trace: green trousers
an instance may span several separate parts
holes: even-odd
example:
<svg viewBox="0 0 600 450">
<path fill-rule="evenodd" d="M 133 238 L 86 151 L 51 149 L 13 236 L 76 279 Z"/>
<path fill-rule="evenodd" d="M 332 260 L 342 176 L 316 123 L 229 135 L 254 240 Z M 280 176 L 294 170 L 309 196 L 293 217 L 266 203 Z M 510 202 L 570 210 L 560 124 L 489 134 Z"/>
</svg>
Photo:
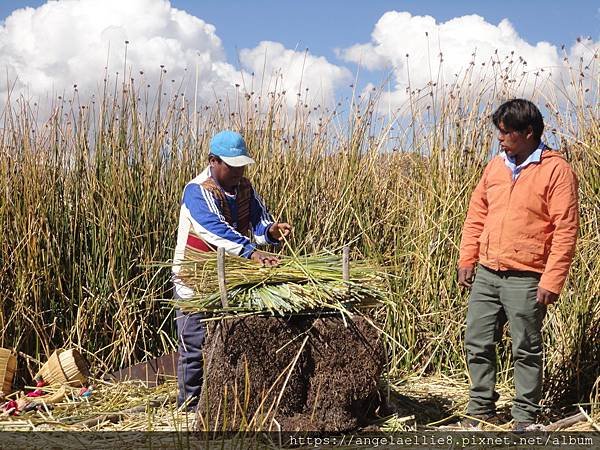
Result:
<svg viewBox="0 0 600 450">
<path fill-rule="evenodd" d="M 512 407 L 512 416 L 515 421 L 535 421 L 540 409 L 542 390 L 543 362 L 543 346 L 541 330 L 544 317 L 546 313 L 546 306 L 535 302 L 540 275 L 532 272 L 508 271 L 494 271 L 479 265 L 472 288 L 468 306 L 465 342 L 468 367 L 471 379 L 470 398 L 466 414 L 475 415 L 495 412 L 495 403 L 500 397 L 495 390 L 496 376 L 496 347 L 501 335 L 502 328 L 507 319 L 512 340 L 512 349 L 514 369 L 514 379 L 516 395 Z"/>
</svg>

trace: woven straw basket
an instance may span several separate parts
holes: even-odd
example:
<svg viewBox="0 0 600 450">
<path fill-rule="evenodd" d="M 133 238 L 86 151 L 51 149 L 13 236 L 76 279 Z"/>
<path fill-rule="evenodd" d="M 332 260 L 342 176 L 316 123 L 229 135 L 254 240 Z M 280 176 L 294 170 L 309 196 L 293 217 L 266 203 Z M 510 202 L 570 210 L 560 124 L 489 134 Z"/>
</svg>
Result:
<svg viewBox="0 0 600 450">
<path fill-rule="evenodd" d="M 9 350 L 4 348 L 0 348 L 0 390 L 5 394 L 9 394 L 12 389 L 12 383 L 16 369 L 17 363 L 16 356 L 13 352 Z"/>
<path fill-rule="evenodd" d="M 36 376 L 41 376 L 43 380 L 50 384 L 69 384 L 67 385 L 78 387 L 84 384 L 89 376 L 89 371 L 87 363 L 78 351 L 74 349 L 67 350 L 59 349 L 54 352 L 40 370 Z"/>
</svg>

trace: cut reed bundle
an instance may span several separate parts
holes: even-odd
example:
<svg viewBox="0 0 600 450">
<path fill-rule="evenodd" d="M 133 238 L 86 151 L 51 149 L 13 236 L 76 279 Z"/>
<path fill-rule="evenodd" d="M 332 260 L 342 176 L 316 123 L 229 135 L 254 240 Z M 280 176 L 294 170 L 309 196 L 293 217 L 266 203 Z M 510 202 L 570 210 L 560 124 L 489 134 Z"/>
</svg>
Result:
<svg viewBox="0 0 600 450">
<path fill-rule="evenodd" d="M 67 350 L 59 349 L 52 353 L 48 360 L 42 367 L 37 375 L 50 384 L 66 384 L 77 387 L 83 385 L 87 380 L 89 376 L 88 364 L 78 351 L 74 349 Z"/>
<path fill-rule="evenodd" d="M 382 304 L 385 300 L 383 289 L 385 277 L 372 263 L 365 261 L 351 263 L 349 282 L 343 280 L 342 265 L 342 257 L 331 254 L 295 257 L 279 256 L 280 264 L 275 267 L 264 267 L 251 260 L 233 256 L 226 256 L 225 261 L 228 307 L 223 307 L 221 303 L 217 271 L 217 258 L 215 253 L 190 252 L 189 259 L 182 263 L 179 276 L 184 283 L 194 289 L 197 296 L 191 299 L 174 299 L 176 305 L 186 311 L 223 313 L 228 312 L 266 312 L 279 315 L 306 313 L 329 310 L 347 313 L 351 307 L 369 307 Z"/>
<path fill-rule="evenodd" d="M 16 369 L 17 362 L 15 354 L 10 350 L 4 348 L 0 348 L 0 390 L 5 394 L 9 394 L 12 389 L 12 383 Z"/>
</svg>

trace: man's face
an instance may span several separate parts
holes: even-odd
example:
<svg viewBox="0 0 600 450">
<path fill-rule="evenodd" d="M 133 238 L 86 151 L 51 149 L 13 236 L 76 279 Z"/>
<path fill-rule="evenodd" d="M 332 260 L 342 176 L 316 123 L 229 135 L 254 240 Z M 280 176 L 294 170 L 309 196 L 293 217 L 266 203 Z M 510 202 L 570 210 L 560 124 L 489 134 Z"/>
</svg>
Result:
<svg viewBox="0 0 600 450">
<path fill-rule="evenodd" d="M 510 158 L 517 158 L 530 152 L 531 150 L 533 135 L 533 131 L 531 127 L 523 131 L 517 131 L 508 129 L 505 127 L 503 122 L 500 122 L 498 129 L 498 139 L 501 148 Z"/>
<path fill-rule="evenodd" d="M 232 190 L 236 188 L 244 174 L 245 166 L 237 167 L 230 166 L 220 159 L 219 158 L 211 157 L 209 162 L 211 167 L 211 171 L 212 175 L 223 188 L 227 190 Z"/>
</svg>

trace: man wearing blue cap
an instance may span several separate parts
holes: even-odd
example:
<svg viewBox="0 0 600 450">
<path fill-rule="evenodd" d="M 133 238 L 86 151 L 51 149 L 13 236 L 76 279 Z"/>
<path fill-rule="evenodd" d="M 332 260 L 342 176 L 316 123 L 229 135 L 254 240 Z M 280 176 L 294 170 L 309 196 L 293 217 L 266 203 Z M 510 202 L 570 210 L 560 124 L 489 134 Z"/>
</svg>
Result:
<svg viewBox="0 0 600 450">
<path fill-rule="evenodd" d="M 270 267 L 279 263 L 277 258 L 256 250 L 256 244 L 276 244 L 291 232 L 291 226 L 287 223 L 275 222 L 254 190 L 249 180 L 243 177 L 246 166 L 255 162 L 249 155 L 243 137 L 238 133 L 226 130 L 216 134 L 210 141 L 209 165 L 204 171 L 185 186 L 181 206 L 177 242 L 174 259 L 174 294 L 176 298 L 189 298 L 194 296 L 193 290 L 184 284 L 178 276 L 180 268 L 177 264 L 186 259 L 186 250 L 208 252 L 223 247 L 227 254 L 245 257 Z M 178 405 L 186 404 L 188 409 L 195 408 L 200 393 L 203 373 L 202 348 L 205 330 L 201 314 L 193 313 L 188 314 L 178 310 L 176 316 L 179 346 L 178 377 Z M 249 238 L 251 232 L 255 242 Z"/>
</svg>

